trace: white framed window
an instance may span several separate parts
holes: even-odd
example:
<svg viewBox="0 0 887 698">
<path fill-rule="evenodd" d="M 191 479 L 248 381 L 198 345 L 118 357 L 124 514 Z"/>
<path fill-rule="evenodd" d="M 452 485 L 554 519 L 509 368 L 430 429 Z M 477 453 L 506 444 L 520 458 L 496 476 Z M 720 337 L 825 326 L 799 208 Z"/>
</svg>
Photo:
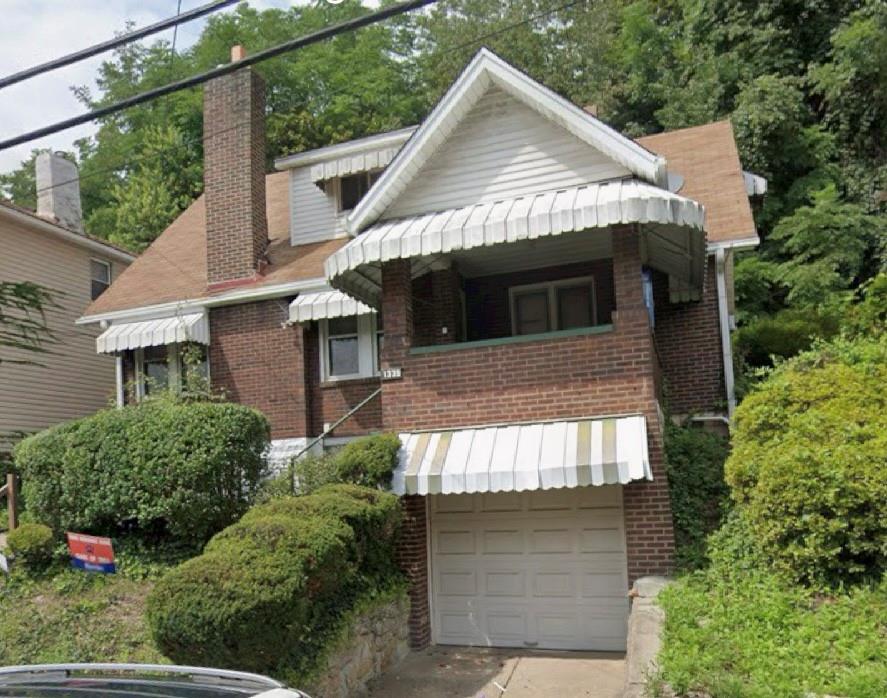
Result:
<svg viewBox="0 0 887 698">
<path fill-rule="evenodd" d="M 379 375 L 379 362 L 384 334 L 383 327 L 375 314 L 360 315 L 319 320 L 320 335 L 321 377 L 324 381 L 346 380 Z"/>
<path fill-rule="evenodd" d="M 587 327 L 597 324 L 595 287 L 593 277 L 588 276 L 527 285 L 516 286 L 509 288 L 509 300 L 513 335 L 539 334 L 553 331 Z"/>
<path fill-rule="evenodd" d="M 90 295 L 92 300 L 96 300 L 111 284 L 111 264 L 106 261 L 92 258 L 90 261 L 90 270 L 91 286 Z"/>
<path fill-rule="evenodd" d="M 345 176 L 338 179 L 338 190 L 337 194 L 338 204 L 338 208 L 340 212 L 349 211 L 356 207 L 359 202 L 363 198 L 380 175 L 382 171 L 375 171 L 373 172 L 363 172 Z"/>
<path fill-rule="evenodd" d="M 140 399 L 154 392 L 169 390 L 180 392 L 186 387 L 189 372 L 193 371 L 205 381 L 209 381 L 209 365 L 205 345 L 193 344 L 193 351 L 197 352 L 196 361 L 187 361 L 183 347 L 178 344 L 169 344 L 136 349 L 134 353 L 135 363 L 136 397 Z"/>
</svg>

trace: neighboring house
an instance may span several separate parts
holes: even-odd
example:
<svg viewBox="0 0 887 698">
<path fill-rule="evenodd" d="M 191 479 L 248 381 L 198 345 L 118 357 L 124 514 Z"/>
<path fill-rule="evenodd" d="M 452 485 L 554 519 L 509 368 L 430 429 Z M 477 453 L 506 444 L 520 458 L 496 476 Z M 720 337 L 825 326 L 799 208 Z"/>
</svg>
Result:
<svg viewBox="0 0 887 698">
<path fill-rule="evenodd" d="M 82 323 L 109 322 L 98 349 L 115 354 L 137 386 L 146 378 L 177 374 L 181 342 L 205 345 L 211 382 L 233 399 L 265 411 L 272 424 L 272 458 L 281 463 L 321 434 L 327 446 L 355 435 L 385 430 L 399 433 L 405 448 L 393 483 L 407 510 L 401 558 L 412 585 L 411 643 L 479 644 L 569 649 L 624 650 L 629 583 L 638 577 L 671 570 L 674 543 L 662 441 L 664 412 L 725 424 L 733 398 L 729 336 L 732 251 L 758 243 L 731 125 L 726 121 L 631 141 L 485 50 L 478 53 L 421 126 L 281 158 L 276 174 L 264 175 L 264 91 L 259 78 L 246 69 L 206 85 L 205 192 L 86 313 Z M 381 390 L 330 435 L 326 428 Z"/>
<path fill-rule="evenodd" d="M 74 164 L 53 153 L 41 153 L 37 159 L 38 210 L 34 212 L 0 200 L 0 282 L 32 282 L 52 291 L 53 301 L 46 314 L 46 323 L 53 337 L 45 345 L 47 353 L 36 353 L 6 348 L 0 349 L 0 452 L 8 449 L 14 436 L 38 431 L 63 421 L 89 414 L 108 405 L 115 397 L 115 366 L 113 358 L 95 353 L 95 339 L 102 330 L 96 326 L 77 326 L 75 322 L 91 302 L 97 299 L 133 260 L 134 256 L 83 232 L 81 220 L 78 175 Z"/>
</svg>

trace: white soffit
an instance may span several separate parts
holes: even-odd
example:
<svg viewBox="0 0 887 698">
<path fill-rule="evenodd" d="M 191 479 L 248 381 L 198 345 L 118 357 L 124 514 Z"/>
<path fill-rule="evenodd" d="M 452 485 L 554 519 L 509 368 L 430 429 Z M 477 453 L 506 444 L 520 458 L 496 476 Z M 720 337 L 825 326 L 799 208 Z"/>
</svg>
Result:
<svg viewBox="0 0 887 698">
<path fill-rule="evenodd" d="M 374 312 L 371 308 L 339 291 L 330 290 L 321 292 L 300 294 L 289 306 L 290 321 L 296 323 L 308 322 L 308 321 L 341 317 L 362 315 Z"/>
<path fill-rule="evenodd" d="M 379 218 L 387 207 L 399 196 L 493 82 L 509 94 L 630 170 L 635 176 L 663 187 L 667 186 L 667 164 L 665 159 L 649 151 L 551 90 L 532 79 L 487 49 L 481 48 L 427 118 L 399 152 L 374 186 L 348 217 L 348 228 L 354 235 Z"/>
<path fill-rule="evenodd" d="M 768 180 L 761 176 L 747 171 L 743 171 L 742 174 L 747 194 L 750 198 L 762 196 L 767 193 L 768 185 Z"/>
<path fill-rule="evenodd" d="M 112 353 L 139 348 L 187 342 L 194 342 L 209 345 L 209 327 L 208 318 L 205 313 L 195 313 L 172 317 L 111 325 L 96 339 L 97 353 Z"/>
<path fill-rule="evenodd" d="M 347 156 L 312 166 L 310 171 L 311 179 L 315 183 L 320 181 L 383 168 L 388 165 L 399 151 L 399 147 L 380 149 Z"/>
<path fill-rule="evenodd" d="M 371 227 L 327 258 L 325 265 L 327 280 L 333 286 L 373 306 L 378 304 L 378 273 L 370 269 L 390 260 L 433 256 L 499 244 L 630 223 L 651 224 L 649 250 L 661 248 L 663 254 L 670 252 L 677 260 L 704 259 L 704 208 L 699 203 L 635 179 L 586 185 L 400 219 L 383 221 Z M 651 229 L 653 224 L 666 228 L 674 238 L 690 234 L 687 244 L 680 245 Z"/>
<path fill-rule="evenodd" d="M 399 434 L 402 445 L 398 466 L 393 474 L 392 488 L 395 493 L 417 495 L 524 491 L 595 485 L 624 484 L 637 480 L 652 480 L 648 456 L 646 422 L 642 415 L 621 417 L 544 423 L 470 428 L 447 431 Z"/>
</svg>

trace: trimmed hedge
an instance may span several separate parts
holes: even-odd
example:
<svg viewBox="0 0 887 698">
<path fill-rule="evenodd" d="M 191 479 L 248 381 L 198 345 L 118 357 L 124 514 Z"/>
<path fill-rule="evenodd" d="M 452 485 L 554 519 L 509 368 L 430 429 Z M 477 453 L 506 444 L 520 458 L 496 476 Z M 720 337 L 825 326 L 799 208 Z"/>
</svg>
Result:
<svg viewBox="0 0 887 698">
<path fill-rule="evenodd" d="M 293 464 L 299 494 L 309 494 L 326 485 L 337 483 L 347 483 L 376 488 L 389 489 L 391 482 L 392 474 L 398 463 L 398 454 L 401 444 L 398 435 L 388 433 L 363 437 L 350 442 L 334 453 L 317 456 L 310 455 L 300 459 Z"/>
<path fill-rule="evenodd" d="M 165 535 L 190 544 L 200 544 L 236 519 L 247 509 L 256 491 L 265 467 L 263 456 L 271 433 L 266 418 L 256 410 L 230 403 L 202 402 L 181 402 L 163 397 L 120 409 L 103 410 L 92 416 L 54 427 L 22 441 L 14 451 L 16 465 L 23 478 L 22 495 L 30 515 L 57 530 L 77 530 L 110 535 L 125 532 L 147 537 Z"/>
<path fill-rule="evenodd" d="M 17 562 L 21 562 L 26 567 L 32 569 L 40 569 L 49 565 L 52 560 L 55 542 L 52 530 L 46 525 L 34 523 L 24 523 L 7 534 L 7 546 L 14 556 Z"/>
<path fill-rule="evenodd" d="M 795 579 L 819 587 L 879 578 L 887 568 L 887 391 L 887 336 L 876 340 L 834 341 L 783 364 L 744 401 L 737 411 L 732 453 L 726 464 L 726 478 L 758 545 L 772 557 L 778 567 Z"/>
<path fill-rule="evenodd" d="M 148 618 L 156 644 L 164 654 L 178 663 L 228 667 L 270 674 L 291 680 L 310 674 L 343 613 L 347 612 L 356 598 L 398 577 L 394 560 L 395 542 L 399 527 L 399 505 L 395 495 L 356 486 L 340 485 L 327 487 L 311 495 L 274 500 L 254 508 L 238 522 L 215 536 L 207 545 L 204 553 L 168 573 L 155 587 L 148 599 Z"/>
</svg>

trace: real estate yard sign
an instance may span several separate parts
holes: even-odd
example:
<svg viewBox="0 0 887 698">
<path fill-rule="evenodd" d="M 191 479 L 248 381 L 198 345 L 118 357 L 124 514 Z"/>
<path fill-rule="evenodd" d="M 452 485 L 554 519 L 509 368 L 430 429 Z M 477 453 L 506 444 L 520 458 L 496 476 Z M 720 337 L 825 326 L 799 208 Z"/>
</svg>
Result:
<svg viewBox="0 0 887 698">
<path fill-rule="evenodd" d="M 110 538 L 97 537 L 76 533 L 66 532 L 72 567 L 87 571 L 107 573 L 112 573 L 116 572 L 112 543 Z"/>
</svg>

